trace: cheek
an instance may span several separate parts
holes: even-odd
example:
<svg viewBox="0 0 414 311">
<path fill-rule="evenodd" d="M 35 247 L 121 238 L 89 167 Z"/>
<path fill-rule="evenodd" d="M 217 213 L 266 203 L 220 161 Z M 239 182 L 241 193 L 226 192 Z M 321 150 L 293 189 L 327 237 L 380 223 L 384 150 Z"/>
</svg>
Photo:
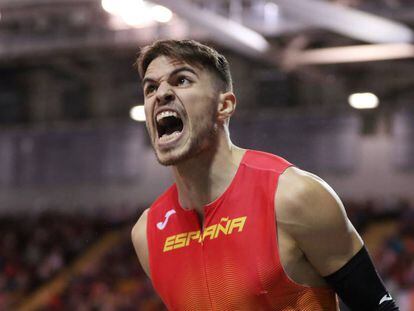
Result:
<svg viewBox="0 0 414 311">
<path fill-rule="evenodd" d="M 151 112 L 150 105 L 146 103 L 144 105 L 144 111 L 147 122 L 148 122 L 148 121 L 151 117 Z"/>
<path fill-rule="evenodd" d="M 194 110 L 192 116 L 193 125 L 197 128 L 204 128 L 211 125 L 214 121 L 215 117 L 215 110 L 213 106 L 212 108 L 212 103 L 204 103 L 204 105 L 198 109 L 195 109 L 195 112 Z"/>
<path fill-rule="evenodd" d="M 188 115 L 189 119 L 193 126 L 197 127 L 204 126 L 209 123 L 211 123 L 212 119 L 216 114 L 217 106 L 216 99 L 214 96 L 214 92 L 207 92 L 201 89 L 198 89 L 193 92 L 184 94 L 178 94 L 178 96 L 185 106 L 186 111 Z"/>
<path fill-rule="evenodd" d="M 151 117 L 151 112 L 149 106 L 145 105 L 144 106 L 145 120 L 146 118 L 145 122 L 147 129 L 151 129 L 149 128 L 152 126 Z"/>
</svg>

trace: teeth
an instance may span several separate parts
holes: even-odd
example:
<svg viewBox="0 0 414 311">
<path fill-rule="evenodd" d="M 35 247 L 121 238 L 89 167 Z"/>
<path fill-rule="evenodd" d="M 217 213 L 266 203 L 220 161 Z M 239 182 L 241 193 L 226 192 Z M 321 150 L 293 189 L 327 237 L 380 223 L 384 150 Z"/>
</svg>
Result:
<svg viewBox="0 0 414 311">
<path fill-rule="evenodd" d="M 172 111 L 164 111 L 162 112 L 158 114 L 157 114 L 156 118 L 157 122 L 166 117 L 171 117 L 169 116 L 178 117 L 178 114 L 176 112 Z"/>
</svg>

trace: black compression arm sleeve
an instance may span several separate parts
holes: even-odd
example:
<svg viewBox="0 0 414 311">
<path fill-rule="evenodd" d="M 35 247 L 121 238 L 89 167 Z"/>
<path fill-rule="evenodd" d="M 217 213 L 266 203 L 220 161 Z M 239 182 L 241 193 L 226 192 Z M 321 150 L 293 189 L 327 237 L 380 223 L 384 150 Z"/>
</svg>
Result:
<svg viewBox="0 0 414 311">
<path fill-rule="evenodd" d="M 392 311 L 399 310 L 394 301 L 388 293 L 376 270 L 368 253 L 364 246 L 350 261 L 337 271 L 332 274 L 325 277 L 324 278 L 328 283 L 336 292 L 345 304 L 353 311 Z"/>
</svg>

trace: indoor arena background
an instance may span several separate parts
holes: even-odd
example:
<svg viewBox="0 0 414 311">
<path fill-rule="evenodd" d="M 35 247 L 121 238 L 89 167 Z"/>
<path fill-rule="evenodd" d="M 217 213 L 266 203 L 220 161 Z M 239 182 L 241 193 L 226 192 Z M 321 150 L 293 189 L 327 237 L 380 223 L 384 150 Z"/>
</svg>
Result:
<svg viewBox="0 0 414 311">
<path fill-rule="evenodd" d="M 214 46 L 227 57 L 231 65 L 238 102 L 237 111 L 230 124 L 234 143 L 243 147 L 273 152 L 287 158 L 301 168 L 316 173 L 332 185 L 344 202 L 349 217 L 364 238 L 379 271 L 403 311 L 414 310 L 414 51 L 413 45 L 414 3 L 410 0 L 168 0 L 149 2 L 134 0 L 0 0 L 0 310 L 165 310 L 139 266 L 130 241 L 130 230 L 140 214 L 172 181 L 169 170 L 157 164 L 148 140 L 141 114 L 143 101 L 140 81 L 134 64 L 139 47 L 161 38 L 192 38 Z"/>
</svg>

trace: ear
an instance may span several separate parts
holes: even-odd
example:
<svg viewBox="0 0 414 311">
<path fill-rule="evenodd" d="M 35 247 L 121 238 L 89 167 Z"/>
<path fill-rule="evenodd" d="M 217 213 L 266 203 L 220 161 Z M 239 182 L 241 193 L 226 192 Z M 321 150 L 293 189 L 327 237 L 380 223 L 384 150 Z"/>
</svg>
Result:
<svg viewBox="0 0 414 311">
<path fill-rule="evenodd" d="M 235 111 L 236 107 L 236 98 L 233 92 L 227 92 L 219 95 L 219 103 L 217 109 L 217 115 L 218 119 L 223 121 L 227 120 L 232 116 Z"/>
</svg>

